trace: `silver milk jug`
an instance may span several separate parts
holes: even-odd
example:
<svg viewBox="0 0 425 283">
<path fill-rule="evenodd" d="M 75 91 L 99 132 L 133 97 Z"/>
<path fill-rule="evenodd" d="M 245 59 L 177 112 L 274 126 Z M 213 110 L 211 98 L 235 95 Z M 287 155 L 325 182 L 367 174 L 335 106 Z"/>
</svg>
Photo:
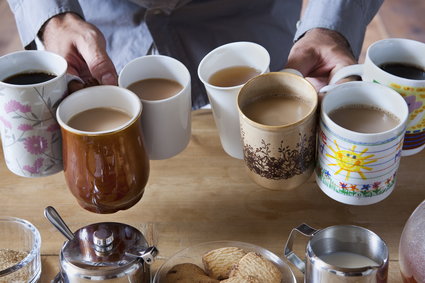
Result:
<svg viewBox="0 0 425 283">
<path fill-rule="evenodd" d="M 284 254 L 286 258 L 304 273 L 304 282 L 307 283 L 372 283 L 387 283 L 389 259 L 389 254 L 387 246 L 383 240 L 373 232 L 367 229 L 358 226 L 350 225 L 341 225 L 331 226 L 321 230 L 317 230 L 305 224 L 303 224 L 292 230 L 285 246 Z M 298 233 L 309 238 L 306 248 L 305 255 L 305 261 L 300 258 L 293 250 L 294 241 Z"/>
</svg>

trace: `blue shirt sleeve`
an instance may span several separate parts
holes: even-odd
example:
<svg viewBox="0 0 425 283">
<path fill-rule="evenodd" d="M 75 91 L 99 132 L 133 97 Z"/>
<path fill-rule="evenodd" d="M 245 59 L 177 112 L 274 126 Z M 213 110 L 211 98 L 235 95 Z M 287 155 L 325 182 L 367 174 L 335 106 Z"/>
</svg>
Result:
<svg viewBox="0 0 425 283">
<path fill-rule="evenodd" d="M 77 0 L 8 0 L 9 6 L 14 14 L 17 27 L 20 37 L 22 43 L 25 48 L 29 48 L 34 41 L 41 27 L 47 20 L 56 15 L 67 12 L 72 12 L 84 17 L 83 12 Z"/>
<path fill-rule="evenodd" d="M 309 30 L 315 28 L 324 28 L 333 30 L 338 32 L 346 38 L 350 46 L 355 57 L 358 58 L 361 51 L 365 33 L 367 26 L 376 14 L 384 0 L 310 0 L 302 18 L 299 23 L 295 36 L 295 40 L 297 40 Z"/>
</svg>

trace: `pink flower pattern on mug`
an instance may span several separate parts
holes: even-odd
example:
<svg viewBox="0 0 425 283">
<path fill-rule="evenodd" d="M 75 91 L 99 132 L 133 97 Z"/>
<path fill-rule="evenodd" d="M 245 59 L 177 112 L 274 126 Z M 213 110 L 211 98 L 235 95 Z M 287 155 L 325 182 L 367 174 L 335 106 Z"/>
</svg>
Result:
<svg viewBox="0 0 425 283">
<path fill-rule="evenodd" d="M 28 105 L 24 105 L 19 102 L 15 100 L 10 100 L 4 105 L 4 109 L 6 113 L 15 112 L 19 110 L 19 111 L 23 113 L 27 113 L 31 111 L 31 107 Z"/>
<path fill-rule="evenodd" d="M 61 130 L 60 129 L 60 127 L 58 123 L 54 123 L 47 127 L 47 131 L 49 132 L 53 132 Z"/>
<path fill-rule="evenodd" d="M 43 165 L 44 159 L 40 157 L 41 158 L 36 159 L 32 166 L 30 165 L 24 165 L 22 169 L 32 174 L 39 174 L 40 170 L 40 169 Z"/>
<path fill-rule="evenodd" d="M 47 141 L 44 137 L 38 136 L 31 136 L 24 139 L 24 146 L 25 148 L 29 153 L 37 155 L 37 154 L 41 154 L 45 152 L 48 146 L 48 142 Z"/>
<path fill-rule="evenodd" d="M 2 144 L 5 154 L 5 159 L 10 169 L 14 172 L 20 172 L 19 175 L 31 177 L 49 175 L 62 169 L 62 162 L 61 139 L 60 128 L 55 119 L 55 113 L 58 106 L 67 91 L 59 95 L 58 91 L 63 87 L 55 84 L 46 88 L 45 86 L 37 87 L 23 91 L 18 95 L 0 90 L 0 93 L 3 97 L 3 101 L 0 106 L 0 124 Z"/>
<path fill-rule="evenodd" d="M 7 128 L 12 129 L 12 124 L 6 119 L 4 117 L 0 116 L 0 121 L 2 121 L 3 125 Z"/>
<path fill-rule="evenodd" d="M 18 129 L 24 132 L 29 131 L 33 129 L 33 126 L 29 124 L 20 124 L 18 127 Z"/>
</svg>

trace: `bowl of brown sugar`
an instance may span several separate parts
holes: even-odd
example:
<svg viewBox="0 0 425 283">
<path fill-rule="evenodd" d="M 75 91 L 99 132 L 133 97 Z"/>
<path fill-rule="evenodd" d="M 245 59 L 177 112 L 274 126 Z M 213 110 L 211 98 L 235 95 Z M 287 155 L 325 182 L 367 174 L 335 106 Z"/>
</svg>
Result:
<svg viewBox="0 0 425 283">
<path fill-rule="evenodd" d="M 25 220 L 13 217 L 0 217 L 0 283 L 7 282 L 36 282 L 39 280 L 41 273 L 41 261 L 40 254 L 41 240 L 40 233 L 34 225 Z"/>
</svg>

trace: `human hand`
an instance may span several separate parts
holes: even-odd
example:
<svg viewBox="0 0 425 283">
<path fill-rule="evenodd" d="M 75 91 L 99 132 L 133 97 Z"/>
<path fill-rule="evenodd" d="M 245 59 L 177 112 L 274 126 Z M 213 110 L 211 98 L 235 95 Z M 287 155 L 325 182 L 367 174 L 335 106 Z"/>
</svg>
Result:
<svg viewBox="0 0 425 283">
<path fill-rule="evenodd" d="M 303 37 L 294 44 L 290 51 L 287 64 L 284 68 L 292 68 L 299 71 L 312 83 L 316 90 L 320 90 L 324 86 L 328 84 L 331 77 L 340 69 L 345 66 L 351 65 L 356 63 L 356 61 L 345 38 L 337 32 L 330 30 L 320 28 L 316 28 L 308 31 Z"/>
<path fill-rule="evenodd" d="M 101 32 L 94 26 L 86 22 L 76 14 L 72 13 L 65 13 L 53 17 L 47 21 L 42 32 L 42 40 L 46 50 L 51 51 L 60 55 L 65 58 L 68 63 L 68 72 L 81 78 L 86 84 L 75 81 L 70 82 L 68 91 L 72 92 L 87 86 L 99 84 L 104 84 L 117 85 L 117 74 L 114 66 L 106 51 L 106 42 Z"/>
</svg>

